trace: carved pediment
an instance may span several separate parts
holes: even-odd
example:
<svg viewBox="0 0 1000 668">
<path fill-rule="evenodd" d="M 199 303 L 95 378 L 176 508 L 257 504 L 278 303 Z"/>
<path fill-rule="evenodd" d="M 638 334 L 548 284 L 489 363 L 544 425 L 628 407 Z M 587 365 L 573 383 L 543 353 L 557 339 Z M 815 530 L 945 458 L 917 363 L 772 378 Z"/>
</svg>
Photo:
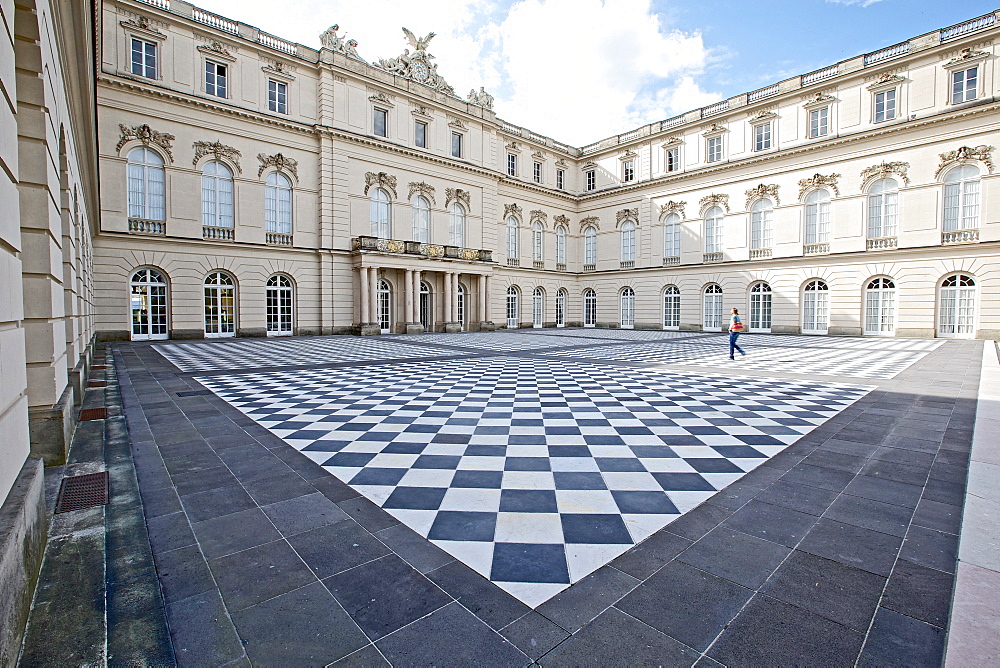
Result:
<svg viewBox="0 0 1000 668">
<path fill-rule="evenodd" d="M 522 208 L 514 202 L 510 204 L 505 204 L 504 209 L 504 219 L 506 220 L 509 216 L 514 215 L 519 221 L 522 217 Z"/>
<path fill-rule="evenodd" d="M 556 167 L 563 169 L 565 169 L 569 168 L 569 164 L 563 159 L 561 158 L 555 162 Z"/>
<path fill-rule="evenodd" d="M 624 161 L 633 159 L 639 156 L 636 152 L 629 149 L 619 155 L 617 159 Z"/>
<path fill-rule="evenodd" d="M 281 61 L 273 60 L 268 62 L 260 68 L 264 73 L 273 78 L 277 78 L 291 81 L 295 79 L 294 73 L 297 69 L 293 66 L 285 63 Z"/>
<path fill-rule="evenodd" d="M 975 147 L 963 146 L 953 151 L 939 154 L 940 164 L 935 174 L 935 177 L 939 176 L 944 170 L 956 164 L 971 160 L 976 160 L 984 163 L 991 174 L 993 170 L 992 153 L 995 147 L 986 145 L 980 145 Z"/>
<path fill-rule="evenodd" d="M 450 119 L 448 126 L 454 129 L 464 130 L 468 130 L 468 128 L 462 121 L 462 120 L 456 117 L 449 117 Z"/>
<path fill-rule="evenodd" d="M 408 199 L 412 199 L 415 195 L 420 195 L 428 199 L 432 205 L 436 205 L 435 194 L 435 189 L 436 188 L 422 181 L 420 182 L 412 182 L 408 183 L 409 192 L 408 195 Z"/>
<path fill-rule="evenodd" d="M 748 121 L 752 124 L 757 124 L 770 121 L 778 118 L 778 114 L 769 110 L 762 110 L 748 116 Z"/>
<path fill-rule="evenodd" d="M 834 173 L 827 176 L 818 173 L 807 179 L 803 179 L 799 180 L 798 184 L 800 188 L 799 195 L 800 201 L 808 190 L 821 187 L 830 187 L 833 191 L 835 195 L 839 196 L 838 179 L 842 176 L 838 173 Z"/>
<path fill-rule="evenodd" d="M 147 124 L 135 126 L 127 126 L 123 124 L 119 124 L 120 134 L 120 139 L 116 146 L 116 151 L 120 151 L 125 144 L 133 140 L 138 140 L 145 146 L 153 145 L 158 147 L 165 152 L 169 159 L 173 162 L 172 147 L 172 143 L 175 139 L 174 135 L 154 130 Z"/>
<path fill-rule="evenodd" d="M 223 158 L 228 160 L 234 164 L 238 171 L 242 172 L 239 160 L 241 156 L 241 152 L 233 147 L 222 144 L 218 141 L 212 142 L 197 141 L 192 144 L 195 152 L 192 164 L 194 167 L 201 159 L 207 155 L 211 155 L 217 159 Z"/>
<path fill-rule="evenodd" d="M 728 214 L 729 210 L 729 194 L 710 194 L 700 199 L 699 202 L 701 210 L 703 211 L 714 206 L 722 206 Z"/>
<path fill-rule="evenodd" d="M 516 141 L 512 141 L 504 146 L 508 153 L 520 153 L 520 147 Z"/>
<path fill-rule="evenodd" d="M 957 57 L 951 59 L 943 66 L 947 69 L 957 69 L 967 65 L 971 65 L 990 56 L 988 52 L 979 50 L 975 50 L 971 48 L 964 48 Z"/>
<path fill-rule="evenodd" d="M 268 167 L 273 167 L 281 171 L 286 171 L 293 175 L 293 176 L 298 181 L 297 170 L 297 160 L 287 157 L 280 152 L 272 155 L 268 155 L 261 153 L 256 156 L 260 163 L 260 167 L 258 173 L 258 179 Z"/>
<path fill-rule="evenodd" d="M 198 46 L 197 50 L 208 57 L 215 59 L 225 60 L 231 62 L 235 62 L 237 58 L 231 51 L 236 51 L 237 49 L 214 39 L 209 43 Z"/>
<path fill-rule="evenodd" d="M 909 185 L 909 178 L 906 172 L 910 166 L 908 162 L 896 161 L 892 162 L 885 162 L 865 168 L 860 175 L 862 184 L 875 180 L 883 179 L 891 175 L 896 175 L 902 178 L 904 185 Z"/>
<path fill-rule="evenodd" d="M 582 165 L 582 169 L 586 171 L 589 170 L 596 169 L 598 165 L 594 162 L 592 161 L 588 161 Z"/>
<path fill-rule="evenodd" d="M 540 210 L 531 210 L 529 214 L 529 219 L 532 223 L 536 221 L 541 222 L 545 228 L 547 225 L 547 215 L 544 211 Z"/>
<path fill-rule="evenodd" d="M 680 145 L 684 143 L 683 138 L 674 136 L 667 139 L 661 146 L 663 148 L 672 148 Z"/>
<path fill-rule="evenodd" d="M 531 156 L 534 161 L 540 162 L 544 162 L 546 159 L 545 155 L 539 151 L 534 151 Z"/>
<path fill-rule="evenodd" d="M 708 128 L 703 131 L 703 137 L 711 137 L 719 135 L 727 132 L 727 129 L 723 126 L 716 123 L 712 123 Z"/>
<path fill-rule="evenodd" d="M 121 26 L 132 32 L 136 32 L 160 39 L 166 39 L 167 35 L 160 31 L 158 27 L 166 27 L 166 24 L 154 21 L 143 15 L 136 15 L 125 21 L 120 22 Z"/>
<path fill-rule="evenodd" d="M 471 199 L 469 191 L 462 189 L 445 188 L 446 198 L 446 208 L 449 208 L 452 202 L 457 202 L 463 204 L 467 211 L 471 209 Z"/>
<path fill-rule="evenodd" d="M 393 99 L 386 93 L 381 91 L 377 91 L 368 98 L 373 103 L 389 107 L 393 107 L 394 105 Z"/>
<path fill-rule="evenodd" d="M 428 121 L 432 119 L 431 112 L 424 106 L 416 106 L 411 110 L 411 114 L 418 117 L 424 121 Z"/>
<path fill-rule="evenodd" d="M 599 217 L 593 216 L 589 216 L 591 217 L 586 217 L 580 220 L 580 227 L 581 233 L 588 227 L 593 227 L 598 230 L 600 229 L 600 222 Z"/>
<path fill-rule="evenodd" d="M 867 87 L 868 91 L 873 91 L 892 88 L 905 81 L 905 78 L 892 72 L 886 72 L 878 77 L 874 82 Z"/>
<path fill-rule="evenodd" d="M 752 203 L 756 200 L 766 198 L 773 198 L 775 205 L 779 205 L 780 201 L 778 193 L 779 186 L 776 184 L 764 184 L 762 183 L 754 188 L 746 190 L 746 208 L 749 209 Z"/>
<path fill-rule="evenodd" d="M 616 212 L 616 226 L 621 224 L 625 220 L 631 220 L 638 225 L 638 207 L 634 208 L 624 208 Z"/>
<path fill-rule="evenodd" d="M 365 177 L 364 195 L 368 195 L 370 188 L 374 187 L 378 187 L 388 191 L 394 200 L 398 197 L 396 189 L 397 185 L 397 178 L 384 172 L 366 172 Z"/>
<path fill-rule="evenodd" d="M 685 211 L 686 201 L 675 201 L 671 200 L 660 206 L 660 216 L 661 218 L 672 213 L 677 213 L 683 220 L 685 217 Z"/>
</svg>

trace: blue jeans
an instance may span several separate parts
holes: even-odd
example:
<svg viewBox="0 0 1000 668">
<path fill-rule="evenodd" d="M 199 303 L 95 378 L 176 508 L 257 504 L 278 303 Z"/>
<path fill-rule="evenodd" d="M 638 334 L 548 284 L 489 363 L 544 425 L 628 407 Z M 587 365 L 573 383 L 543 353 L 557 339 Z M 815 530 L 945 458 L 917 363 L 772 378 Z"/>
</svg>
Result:
<svg viewBox="0 0 1000 668">
<path fill-rule="evenodd" d="M 734 357 L 734 351 L 739 351 L 742 355 L 744 352 L 737 344 L 737 340 L 741 332 L 729 332 L 729 340 L 730 346 L 729 357 L 732 358 Z"/>
</svg>

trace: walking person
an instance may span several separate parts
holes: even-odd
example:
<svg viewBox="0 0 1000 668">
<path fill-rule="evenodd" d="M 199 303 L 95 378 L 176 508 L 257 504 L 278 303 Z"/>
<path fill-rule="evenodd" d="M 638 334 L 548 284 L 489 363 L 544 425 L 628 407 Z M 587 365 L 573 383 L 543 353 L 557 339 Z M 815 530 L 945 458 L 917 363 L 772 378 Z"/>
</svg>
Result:
<svg viewBox="0 0 1000 668">
<path fill-rule="evenodd" d="M 739 313 L 737 308 L 732 308 L 729 330 L 729 359 L 734 361 L 734 351 L 738 351 L 742 355 L 746 354 L 744 350 L 737 345 L 737 340 L 739 336 L 744 330 L 744 326 L 740 319 Z"/>
</svg>

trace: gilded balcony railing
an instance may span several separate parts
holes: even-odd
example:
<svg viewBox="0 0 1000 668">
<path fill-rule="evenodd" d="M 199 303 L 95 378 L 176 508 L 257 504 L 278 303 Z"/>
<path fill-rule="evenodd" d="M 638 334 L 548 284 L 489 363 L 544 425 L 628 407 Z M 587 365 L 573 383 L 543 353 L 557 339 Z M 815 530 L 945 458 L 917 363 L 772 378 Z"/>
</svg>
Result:
<svg viewBox="0 0 1000 668">
<path fill-rule="evenodd" d="M 410 241 L 383 239 L 371 236 L 360 236 L 353 239 L 353 250 L 358 251 L 371 251 L 384 253 L 417 255 L 437 259 L 452 259 L 482 262 L 492 262 L 492 251 L 483 249 L 475 249 Z"/>
</svg>

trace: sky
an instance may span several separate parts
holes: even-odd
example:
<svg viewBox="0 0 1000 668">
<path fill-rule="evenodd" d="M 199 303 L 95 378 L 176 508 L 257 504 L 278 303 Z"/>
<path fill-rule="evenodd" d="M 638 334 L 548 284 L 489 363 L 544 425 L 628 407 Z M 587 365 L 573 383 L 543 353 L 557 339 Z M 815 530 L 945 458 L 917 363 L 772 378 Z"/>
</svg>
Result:
<svg viewBox="0 0 1000 668">
<path fill-rule="evenodd" d="M 196 6 L 317 49 L 321 32 L 336 22 L 342 35 L 357 40 L 360 55 L 370 62 L 399 55 L 408 45 L 400 27 L 407 27 L 419 36 L 437 33 L 427 50 L 436 57 L 438 73 L 464 98 L 470 89 L 482 86 L 496 98 L 494 110 L 504 120 L 577 147 L 746 92 L 990 12 L 1000 7 L 1000 1 L 936 0 L 362 0 L 280 0 L 281 12 L 275 12 L 275 0 L 192 0 Z"/>
</svg>

